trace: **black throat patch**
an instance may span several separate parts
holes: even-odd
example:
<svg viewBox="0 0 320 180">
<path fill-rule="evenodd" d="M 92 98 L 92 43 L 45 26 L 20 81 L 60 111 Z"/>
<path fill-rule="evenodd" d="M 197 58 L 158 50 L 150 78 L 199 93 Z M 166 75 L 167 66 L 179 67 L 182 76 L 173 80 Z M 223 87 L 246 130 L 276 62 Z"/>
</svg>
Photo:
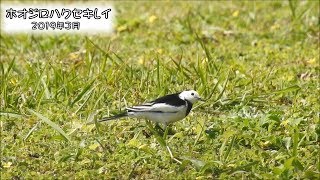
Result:
<svg viewBox="0 0 320 180">
<path fill-rule="evenodd" d="M 187 116 L 190 112 L 192 108 L 192 103 L 190 101 L 186 100 L 185 101 L 187 106 L 186 115 Z"/>
</svg>

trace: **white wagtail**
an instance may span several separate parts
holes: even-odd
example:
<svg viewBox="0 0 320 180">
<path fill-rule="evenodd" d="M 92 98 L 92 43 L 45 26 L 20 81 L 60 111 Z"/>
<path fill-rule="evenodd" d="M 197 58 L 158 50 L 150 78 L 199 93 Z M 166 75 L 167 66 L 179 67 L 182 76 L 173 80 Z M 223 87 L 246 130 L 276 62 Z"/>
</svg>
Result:
<svg viewBox="0 0 320 180">
<path fill-rule="evenodd" d="M 147 103 L 126 108 L 125 112 L 118 114 L 114 116 L 104 118 L 97 121 L 100 122 L 113 120 L 125 117 L 133 117 L 146 119 L 158 123 L 162 123 L 165 127 L 169 124 L 185 118 L 190 112 L 194 103 L 202 99 L 196 91 L 192 90 L 184 91 L 178 93 L 172 94 L 164 96 Z"/>
</svg>

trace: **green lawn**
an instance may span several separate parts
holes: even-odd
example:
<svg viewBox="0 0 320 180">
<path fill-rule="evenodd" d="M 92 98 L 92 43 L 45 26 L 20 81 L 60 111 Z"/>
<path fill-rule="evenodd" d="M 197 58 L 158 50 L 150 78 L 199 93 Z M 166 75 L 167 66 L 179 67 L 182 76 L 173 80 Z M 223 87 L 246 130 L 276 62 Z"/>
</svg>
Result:
<svg viewBox="0 0 320 180">
<path fill-rule="evenodd" d="M 1 179 L 64 179 L 68 178 L 87 179 L 234 179 L 320 179 L 319 142 L 320 129 L 319 124 L 319 50 L 320 28 L 319 1 L 236 2 L 127 2 L 113 3 L 117 11 L 115 33 L 110 36 L 100 35 L 10 35 L 1 33 L 1 97 L 0 101 L 1 131 Z M 153 125 L 143 120 L 125 119 L 98 124 L 86 125 L 88 121 L 114 114 L 128 106 L 144 102 L 166 94 L 181 91 L 187 89 L 195 89 L 208 101 L 204 103 L 197 103 L 188 117 L 172 125 L 173 133 L 165 138 L 154 132 Z M 166 144 L 170 149 L 178 162 L 171 159 Z"/>
</svg>

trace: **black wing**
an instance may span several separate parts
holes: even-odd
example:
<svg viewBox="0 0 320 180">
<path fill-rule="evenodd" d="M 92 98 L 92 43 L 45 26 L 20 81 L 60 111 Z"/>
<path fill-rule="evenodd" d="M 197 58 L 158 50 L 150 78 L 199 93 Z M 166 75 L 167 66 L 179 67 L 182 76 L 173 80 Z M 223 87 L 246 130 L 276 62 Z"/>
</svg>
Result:
<svg viewBox="0 0 320 180">
<path fill-rule="evenodd" d="M 153 104 L 158 103 L 165 103 L 169 105 L 175 106 L 179 106 L 186 105 L 186 101 L 183 100 L 179 98 L 179 93 L 174 93 L 176 94 L 172 94 L 161 97 L 150 102 L 151 103 Z"/>
</svg>

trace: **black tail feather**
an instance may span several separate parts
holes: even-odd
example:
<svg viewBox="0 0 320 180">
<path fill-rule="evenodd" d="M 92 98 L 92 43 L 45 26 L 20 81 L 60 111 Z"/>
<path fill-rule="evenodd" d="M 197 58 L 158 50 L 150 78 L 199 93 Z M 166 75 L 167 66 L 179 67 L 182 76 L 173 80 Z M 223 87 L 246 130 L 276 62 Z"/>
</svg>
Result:
<svg viewBox="0 0 320 180">
<path fill-rule="evenodd" d="M 127 112 L 123 112 L 123 113 L 118 114 L 114 116 L 108 117 L 106 117 L 102 119 L 98 120 L 98 122 L 109 121 L 109 120 L 113 120 L 128 116 Z"/>
</svg>

